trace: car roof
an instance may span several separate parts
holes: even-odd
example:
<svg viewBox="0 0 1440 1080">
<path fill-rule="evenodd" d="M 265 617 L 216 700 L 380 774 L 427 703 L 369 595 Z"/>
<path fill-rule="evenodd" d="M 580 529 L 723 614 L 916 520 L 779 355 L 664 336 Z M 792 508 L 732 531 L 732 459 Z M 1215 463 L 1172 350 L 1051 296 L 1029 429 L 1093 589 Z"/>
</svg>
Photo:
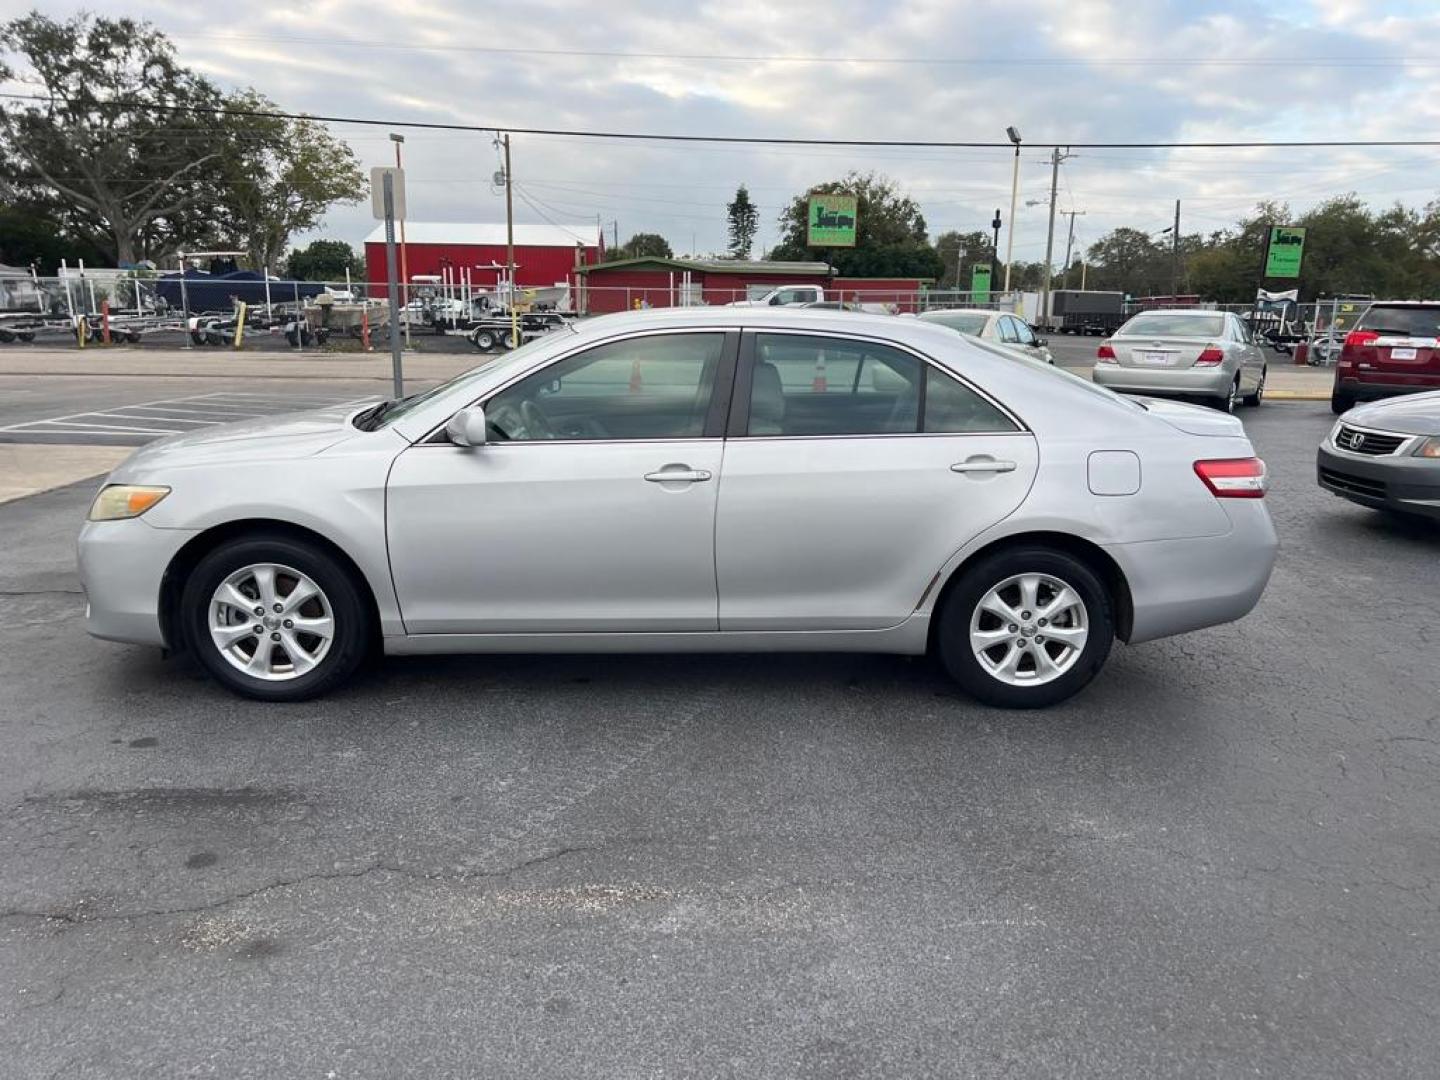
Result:
<svg viewBox="0 0 1440 1080">
<path fill-rule="evenodd" d="M 606 337 L 635 331 L 692 328 L 791 329 L 804 328 L 855 336 L 869 336 L 908 344 L 923 352 L 937 346 L 948 347 L 954 331 L 924 320 L 862 311 L 789 307 L 704 306 L 641 310 L 604 315 L 575 322 L 570 326 L 581 337 Z"/>
</svg>

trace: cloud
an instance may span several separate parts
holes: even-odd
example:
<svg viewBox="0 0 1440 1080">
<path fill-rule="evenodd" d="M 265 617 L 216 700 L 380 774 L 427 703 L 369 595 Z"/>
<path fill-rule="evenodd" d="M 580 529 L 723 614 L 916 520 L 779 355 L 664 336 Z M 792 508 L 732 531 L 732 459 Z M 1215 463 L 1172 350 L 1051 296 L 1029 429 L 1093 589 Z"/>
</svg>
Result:
<svg viewBox="0 0 1440 1080">
<path fill-rule="evenodd" d="M 607 5 L 535 0 L 521 6 L 446 0 L 247 1 L 243 22 L 225 23 L 193 0 L 152 0 L 142 14 L 173 35 L 181 58 L 226 83 L 252 85 L 284 106 L 323 114 L 566 129 L 852 138 L 1000 140 L 1011 123 L 1030 141 L 1133 141 L 1431 137 L 1440 123 L 1440 60 L 1387 62 L 1397 56 L 1419 57 L 1440 32 L 1440 17 L 1429 3 L 1286 0 L 1261 8 L 1246 0 L 973 0 L 962 5 L 942 0 L 791 0 Z M 918 197 L 932 231 L 986 229 L 996 206 L 1009 210 L 1010 148 L 966 150 L 682 145 L 516 135 L 515 176 L 529 198 L 516 209 L 521 220 L 618 221 L 622 240 L 635 231 L 660 231 L 677 250 L 723 248 L 725 204 L 742 181 L 762 208 L 762 242 L 776 241 L 775 217 L 792 194 L 851 170 L 886 172 Z M 1433 198 L 1440 152 L 1361 150 L 1082 150 L 1063 166 L 1060 206 L 1085 210 L 1076 234 L 1085 244 L 1116 224 L 1162 227 L 1180 197 L 1185 230 L 1219 229 L 1262 198 L 1289 201 L 1296 209 L 1352 187 L 1374 203 Z M 489 185 L 497 160 L 488 135 L 408 131 L 405 147 L 412 219 L 491 221 L 503 217 L 503 201 Z M 388 162 L 393 150 L 383 129 L 336 125 L 368 165 Z M 1016 258 L 1040 258 L 1046 238 L 1043 206 L 1017 215 Z M 1021 201 L 1048 197 L 1046 150 L 1023 150 Z M 367 206 L 336 209 L 321 232 L 355 241 L 370 228 Z M 692 59 L 695 54 L 747 57 L 864 56 L 864 63 Z M 630 55 L 487 54 L 474 48 L 502 40 L 508 47 Z M 84 7 L 105 14 L 137 14 L 134 3 L 88 0 Z M 20 14 L 30 3 L 0 2 L 0 14 Z M 958 56 L 980 63 L 915 63 Z M 504 37 L 483 31 L 504 23 Z"/>
</svg>

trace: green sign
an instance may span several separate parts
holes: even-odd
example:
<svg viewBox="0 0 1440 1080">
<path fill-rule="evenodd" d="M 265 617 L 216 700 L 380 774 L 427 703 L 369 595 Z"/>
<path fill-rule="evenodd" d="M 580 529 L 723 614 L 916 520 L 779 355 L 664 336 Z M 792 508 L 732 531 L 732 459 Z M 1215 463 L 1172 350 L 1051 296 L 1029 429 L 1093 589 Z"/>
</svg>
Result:
<svg viewBox="0 0 1440 1080">
<path fill-rule="evenodd" d="M 971 287 L 971 301 L 975 303 L 985 303 L 989 301 L 991 287 L 992 267 L 988 264 L 977 264 L 972 268 Z"/>
<path fill-rule="evenodd" d="M 1268 251 L 1265 267 L 1265 278 L 1299 278 L 1306 229 L 1301 227 L 1277 226 L 1271 228 Z"/>
<path fill-rule="evenodd" d="M 812 195 L 809 200 L 807 230 L 807 245 L 813 247 L 854 247 L 856 243 L 857 198 L 853 196 L 835 195 Z"/>
</svg>

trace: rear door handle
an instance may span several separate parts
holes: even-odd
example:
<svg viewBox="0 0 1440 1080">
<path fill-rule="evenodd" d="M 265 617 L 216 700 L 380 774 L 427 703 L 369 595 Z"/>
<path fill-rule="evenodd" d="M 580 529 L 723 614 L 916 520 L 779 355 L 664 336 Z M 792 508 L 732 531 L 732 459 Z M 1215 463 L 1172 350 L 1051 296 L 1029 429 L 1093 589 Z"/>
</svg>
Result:
<svg viewBox="0 0 1440 1080">
<path fill-rule="evenodd" d="M 1006 473 L 1015 471 L 1017 463 L 1013 461 L 993 460 L 969 460 L 950 465 L 950 470 L 959 473 L 974 473 L 987 472 Z"/>
<path fill-rule="evenodd" d="M 646 474 L 642 478 L 648 482 L 659 483 L 700 482 L 711 480 L 712 476 L 711 472 L 701 469 L 668 468 Z"/>
</svg>

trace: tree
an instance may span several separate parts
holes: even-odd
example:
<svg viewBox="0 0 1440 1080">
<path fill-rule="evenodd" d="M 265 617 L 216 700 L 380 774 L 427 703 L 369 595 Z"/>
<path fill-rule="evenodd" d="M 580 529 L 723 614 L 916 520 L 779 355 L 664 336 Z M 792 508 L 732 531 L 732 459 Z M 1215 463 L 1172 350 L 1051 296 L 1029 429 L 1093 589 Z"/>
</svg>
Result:
<svg viewBox="0 0 1440 1080">
<path fill-rule="evenodd" d="M 1158 244 L 1146 233 L 1130 227 L 1120 227 L 1103 236 L 1087 250 L 1088 288 L 1116 290 L 1132 295 L 1168 294 L 1170 279 L 1169 249 Z"/>
<path fill-rule="evenodd" d="M 354 278 L 362 275 L 363 265 L 353 248 L 348 243 L 339 240 L 317 239 L 304 248 L 291 252 L 286 263 L 286 274 L 293 279 L 307 281 L 339 282 L 345 280 L 347 269 Z"/>
<path fill-rule="evenodd" d="M 14 154 L 14 187 L 41 197 L 52 195 L 67 206 L 81 227 L 103 235 L 111 254 L 120 264 L 132 264 L 165 235 L 164 221 L 215 197 L 214 187 L 206 181 L 219 163 L 213 116 L 188 110 L 218 107 L 222 96 L 212 83 L 178 64 L 169 41 L 147 23 L 80 14 L 62 23 L 34 11 L 0 27 L 0 44 L 29 63 L 20 78 L 33 84 L 41 100 L 33 104 L 0 107 L 0 138 Z"/>
<path fill-rule="evenodd" d="M 941 278 L 945 268 L 937 251 L 929 245 L 924 218 L 914 200 L 899 191 L 894 182 L 880 175 L 851 173 L 842 179 L 820 184 L 795 197 L 779 217 L 781 240 L 765 257 L 772 260 L 817 260 L 829 253 L 838 274 L 853 277 L 898 277 Z M 814 194 L 847 194 L 857 198 L 856 246 L 852 248 L 809 248 L 806 243 L 809 197 Z"/>
<path fill-rule="evenodd" d="M 251 89 L 227 99 L 226 108 L 251 115 L 227 116 L 223 137 L 225 149 L 221 171 L 226 187 L 224 227 L 237 246 L 244 246 L 254 267 L 264 270 L 277 264 L 292 234 L 316 227 L 332 204 L 357 202 L 367 194 L 367 183 L 354 152 L 316 121 L 265 115 L 276 111 L 276 105 Z"/>
<path fill-rule="evenodd" d="M 728 254 L 732 259 L 748 259 L 759 227 L 759 211 L 750 198 L 745 185 L 741 184 L 737 190 L 734 200 L 727 205 L 727 214 Z"/>
<path fill-rule="evenodd" d="M 937 236 L 934 247 L 944 266 L 944 272 L 937 283 L 938 287 L 946 289 L 969 289 L 969 269 L 980 263 L 990 264 L 994 257 L 992 237 L 983 232 L 975 231 L 963 234 L 956 231 L 948 231 Z M 992 289 L 999 290 L 1001 281 L 992 281 Z"/>
<path fill-rule="evenodd" d="M 640 258 L 644 257 L 673 258 L 672 249 L 664 237 L 653 233 L 635 233 L 615 254 L 615 258 L 620 259 Z"/>
</svg>

